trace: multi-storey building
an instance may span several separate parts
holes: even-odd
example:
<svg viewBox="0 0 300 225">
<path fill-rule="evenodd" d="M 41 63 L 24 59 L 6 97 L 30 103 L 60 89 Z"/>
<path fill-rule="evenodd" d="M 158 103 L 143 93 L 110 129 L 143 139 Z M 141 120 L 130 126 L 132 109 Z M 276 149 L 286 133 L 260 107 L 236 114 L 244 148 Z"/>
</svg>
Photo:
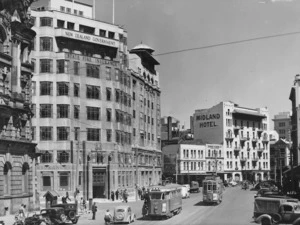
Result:
<svg viewBox="0 0 300 225">
<path fill-rule="evenodd" d="M 215 174 L 219 175 L 223 177 L 224 171 L 224 163 L 223 146 L 218 144 L 206 144 L 199 139 L 197 140 L 187 140 L 183 141 L 178 144 L 174 144 L 168 145 L 163 147 L 164 163 L 163 175 L 167 178 L 171 177 L 179 183 L 184 184 L 189 184 L 193 181 L 198 181 L 200 184 L 204 178 L 208 175 Z"/>
<path fill-rule="evenodd" d="M 174 138 L 178 138 L 180 135 L 180 121 L 173 117 L 169 116 L 164 116 L 166 117 L 161 118 L 161 141 L 169 141 L 173 139 Z"/>
<path fill-rule="evenodd" d="M 252 109 L 238 106 L 238 105 L 231 102 L 222 102 L 208 109 L 204 109 L 196 110 L 193 116 L 193 120 L 192 124 L 194 133 L 194 139 L 200 139 L 205 142 L 219 144 L 223 145 L 224 167 L 224 179 L 231 179 L 240 180 L 244 179 L 253 180 L 251 179 L 259 180 L 268 179 L 270 166 L 269 153 L 269 116 L 267 108 Z"/>
<path fill-rule="evenodd" d="M 111 192 L 121 188 L 134 189 L 134 179 L 133 155 L 131 146 L 132 118 L 132 82 L 131 75 L 128 71 L 127 33 L 124 29 L 116 25 L 91 19 L 93 10 L 92 5 L 66 0 L 47 0 L 35 2 L 32 7 L 32 14 L 35 18 L 34 30 L 36 31 L 35 47 L 32 56 L 35 61 L 33 99 L 34 105 L 33 109 L 35 116 L 33 120 L 35 139 L 41 152 L 40 163 L 38 167 L 39 192 L 43 195 L 47 190 L 56 190 L 61 197 L 70 191 L 71 199 L 76 190 L 86 199 L 99 198 L 109 198 Z"/>
<path fill-rule="evenodd" d="M 147 186 L 151 184 L 156 184 L 160 183 L 162 174 L 161 171 L 162 164 L 161 145 L 161 135 L 160 116 L 161 112 L 159 80 L 159 73 L 155 70 L 155 66 L 159 64 L 153 56 L 152 54 L 154 50 L 145 44 L 141 44 L 130 50 L 129 61 L 132 78 L 132 104 L 133 108 L 132 115 L 133 116 L 132 125 L 133 130 L 132 135 L 133 150 L 135 153 L 135 162 L 139 162 L 135 165 L 136 169 L 136 184 L 139 186 Z"/>
<path fill-rule="evenodd" d="M 31 103 L 32 68 L 30 56 L 29 55 L 32 48 L 32 40 L 34 39 L 35 33 L 31 28 L 33 24 L 28 9 L 32 1 L 10 0 L 12 1 L 1 1 L 0 8 L 0 108 L 0 199 L 0 216 L 8 214 L 13 214 L 17 212 L 21 204 L 25 204 L 27 209 L 31 210 L 39 208 L 39 202 L 37 199 L 35 172 L 35 148 L 36 144 L 32 143 L 31 126 L 31 120 L 32 114 L 30 109 Z"/>
<path fill-rule="evenodd" d="M 275 115 L 274 116 L 274 120 L 273 118 L 274 124 L 274 130 L 279 134 L 279 138 L 284 139 L 287 141 L 290 141 L 291 139 L 290 133 L 292 128 L 291 121 L 291 113 L 289 112 L 280 112 L 279 114 Z"/>
</svg>

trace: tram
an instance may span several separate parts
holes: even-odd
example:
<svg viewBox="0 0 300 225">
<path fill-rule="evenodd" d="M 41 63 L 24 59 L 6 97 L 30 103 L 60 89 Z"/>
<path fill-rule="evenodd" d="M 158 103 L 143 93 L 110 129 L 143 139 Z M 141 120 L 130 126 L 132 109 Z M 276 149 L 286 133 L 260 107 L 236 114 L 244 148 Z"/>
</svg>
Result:
<svg viewBox="0 0 300 225">
<path fill-rule="evenodd" d="M 219 204 L 222 202 L 223 192 L 224 188 L 223 183 L 220 177 L 218 176 L 207 176 L 203 181 L 203 202 L 206 203 L 212 203 Z"/>
<path fill-rule="evenodd" d="M 165 217 L 169 218 L 175 215 L 180 213 L 182 209 L 182 202 L 181 187 L 183 186 L 176 184 L 168 184 L 164 186 L 158 185 L 160 186 L 154 186 L 149 189 L 149 197 L 150 199 L 148 209 L 148 215 L 150 218 L 161 217 Z"/>
</svg>

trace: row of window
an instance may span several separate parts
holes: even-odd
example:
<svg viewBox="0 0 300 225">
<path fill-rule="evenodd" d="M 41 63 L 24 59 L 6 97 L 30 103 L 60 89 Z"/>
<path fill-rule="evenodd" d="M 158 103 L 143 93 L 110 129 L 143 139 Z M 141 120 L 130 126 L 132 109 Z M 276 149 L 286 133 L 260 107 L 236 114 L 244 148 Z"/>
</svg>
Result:
<svg viewBox="0 0 300 225">
<path fill-rule="evenodd" d="M 183 150 L 183 158 L 189 158 L 189 152 L 191 156 L 191 158 L 198 158 L 196 157 L 200 158 L 204 158 L 204 151 L 202 150 L 197 150 L 199 151 L 195 150 Z M 198 155 L 195 153 L 198 152 Z"/>
<path fill-rule="evenodd" d="M 149 133 L 145 132 L 141 132 L 140 135 L 140 139 L 143 140 L 145 139 L 146 140 L 148 136 L 148 138 L 149 142 L 150 140 L 154 141 L 154 134 Z M 136 132 L 136 128 L 133 128 L 133 133 L 132 133 L 134 137 L 137 135 Z"/>
<path fill-rule="evenodd" d="M 126 106 L 131 107 L 131 98 L 130 94 L 128 94 L 118 89 L 115 89 L 115 101 L 118 103 L 124 104 Z M 101 87 L 99 86 L 90 85 L 86 85 L 86 98 L 95 99 L 101 99 Z M 57 86 L 56 91 L 57 96 L 69 96 L 70 94 L 70 86 L 69 82 L 57 82 L 56 85 Z M 51 95 L 53 95 L 53 82 L 47 81 L 43 81 L 41 82 L 40 83 L 40 96 Z M 80 84 L 78 83 L 74 83 L 73 90 L 73 96 L 76 97 L 80 97 Z M 113 97 L 112 96 L 112 89 L 110 88 L 106 88 L 106 100 L 108 101 L 112 101 Z M 32 86 L 33 95 L 36 95 L 36 83 L 34 82 L 33 81 Z"/>
<path fill-rule="evenodd" d="M 235 168 L 233 168 L 233 164 L 231 160 L 230 162 L 227 162 L 226 167 L 228 169 L 237 169 L 235 170 L 239 169 L 238 164 L 238 162 L 235 162 Z M 260 169 L 268 169 L 268 162 L 263 162 L 263 167 L 261 167 L 261 162 L 259 162 L 258 167 Z M 250 162 L 247 162 L 247 169 L 251 169 L 250 166 L 251 165 Z M 252 168 L 255 169 L 257 168 L 257 165 L 256 164 L 252 164 Z M 244 167 L 243 165 L 240 166 Z"/>
<path fill-rule="evenodd" d="M 40 141 L 48 141 L 53 140 L 53 127 L 47 126 L 41 126 L 40 129 Z M 101 129 L 87 128 L 86 135 L 86 140 L 89 141 L 100 141 L 101 139 Z M 70 127 L 57 127 L 57 136 L 56 140 L 59 141 L 63 141 L 70 140 Z M 131 133 L 129 133 L 117 130 L 116 133 L 116 142 L 122 144 L 131 144 Z M 106 129 L 106 141 L 108 142 L 112 142 L 112 130 L 110 129 Z M 80 132 L 80 130 L 77 126 L 74 130 L 75 134 L 75 140 L 78 140 Z M 35 127 L 32 127 L 32 133 L 35 140 Z"/>
<path fill-rule="evenodd" d="M 233 158 L 233 154 L 236 160 L 238 155 L 234 154 L 233 153 L 232 151 L 228 151 L 227 150 L 226 155 L 228 159 L 232 159 Z M 262 153 L 263 160 L 264 159 L 268 159 L 268 153 Z M 241 157 L 243 160 L 244 156 L 244 152 L 241 152 Z M 247 152 L 247 158 L 250 159 L 250 154 L 251 153 Z M 254 159 L 255 157 L 256 159 L 256 155 L 254 151 L 252 155 Z"/>
</svg>

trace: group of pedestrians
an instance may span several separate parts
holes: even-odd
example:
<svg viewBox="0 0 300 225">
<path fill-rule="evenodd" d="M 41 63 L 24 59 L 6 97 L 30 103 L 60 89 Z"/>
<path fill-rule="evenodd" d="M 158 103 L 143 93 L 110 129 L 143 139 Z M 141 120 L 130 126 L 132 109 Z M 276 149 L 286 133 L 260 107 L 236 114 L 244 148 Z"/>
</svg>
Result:
<svg viewBox="0 0 300 225">
<path fill-rule="evenodd" d="M 122 190 L 121 188 L 121 190 L 117 189 L 114 193 L 114 191 L 111 191 L 111 195 L 110 196 L 112 201 L 116 200 L 120 200 L 119 199 L 126 203 L 128 202 L 128 195 L 129 197 L 128 190 L 126 189 Z"/>
</svg>

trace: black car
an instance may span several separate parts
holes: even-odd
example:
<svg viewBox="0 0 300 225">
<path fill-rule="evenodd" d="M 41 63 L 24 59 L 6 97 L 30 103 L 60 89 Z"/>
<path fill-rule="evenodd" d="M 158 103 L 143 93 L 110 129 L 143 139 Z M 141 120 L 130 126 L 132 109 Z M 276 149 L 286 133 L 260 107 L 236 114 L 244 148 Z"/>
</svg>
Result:
<svg viewBox="0 0 300 225">
<path fill-rule="evenodd" d="M 52 207 L 59 207 L 64 209 L 64 214 L 66 215 L 67 219 L 67 220 L 71 221 L 74 225 L 75 224 L 77 223 L 80 216 L 77 213 L 77 204 L 67 203 L 63 203 L 65 204 L 58 204 L 50 206 Z"/>
</svg>

